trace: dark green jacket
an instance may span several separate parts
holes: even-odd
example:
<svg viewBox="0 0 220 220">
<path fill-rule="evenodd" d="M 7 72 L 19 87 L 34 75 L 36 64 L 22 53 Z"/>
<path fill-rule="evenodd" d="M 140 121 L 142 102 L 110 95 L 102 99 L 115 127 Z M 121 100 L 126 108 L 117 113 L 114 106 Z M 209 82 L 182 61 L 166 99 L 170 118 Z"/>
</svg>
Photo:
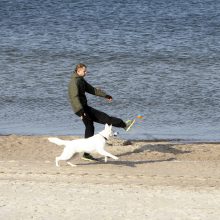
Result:
<svg viewBox="0 0 220 220">
<path fill-rule="evenodd" d="M 86 81 L 84 78 L 74 73 L 73 76 L 72 76 L 68 86 L 68 93 L 70 101 L 70 102 L 75 113 L 79 112 L 79 111 L 83 110 L 83 107 L 87 105 L 87 99 L 85 93 L 85 92 L 98 96 L 105 97 L 107 94 L 101 90 L 96 88 L 95 88 L 87 82 Z"/>
</svg>

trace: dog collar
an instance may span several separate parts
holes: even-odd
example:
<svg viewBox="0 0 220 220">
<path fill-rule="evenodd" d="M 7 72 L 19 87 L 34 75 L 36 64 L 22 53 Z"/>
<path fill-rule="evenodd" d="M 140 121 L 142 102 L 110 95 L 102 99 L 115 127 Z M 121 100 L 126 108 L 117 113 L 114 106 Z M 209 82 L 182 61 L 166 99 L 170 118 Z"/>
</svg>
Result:
<svg viewBox="0 0 220 220">
<path fill-rule="evenodd" d="M 107 142 L 108 139 L 106 137 L 100 134 Z"/>
</svg>

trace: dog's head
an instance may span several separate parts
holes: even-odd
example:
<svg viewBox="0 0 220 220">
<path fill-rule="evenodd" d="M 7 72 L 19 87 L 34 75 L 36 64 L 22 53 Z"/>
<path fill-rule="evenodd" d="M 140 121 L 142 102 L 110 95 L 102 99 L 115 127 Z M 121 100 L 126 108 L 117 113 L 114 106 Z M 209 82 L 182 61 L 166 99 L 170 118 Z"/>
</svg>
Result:
<svg viewBox="0 0 220 220">
<path fill-rule="evenodd" d="M 112 127 L 112 125 L 105 124 L 105 129 L 104 130 L 105 136 L 107 139 L 111 136 L 113 136 Z"/>
</svg>

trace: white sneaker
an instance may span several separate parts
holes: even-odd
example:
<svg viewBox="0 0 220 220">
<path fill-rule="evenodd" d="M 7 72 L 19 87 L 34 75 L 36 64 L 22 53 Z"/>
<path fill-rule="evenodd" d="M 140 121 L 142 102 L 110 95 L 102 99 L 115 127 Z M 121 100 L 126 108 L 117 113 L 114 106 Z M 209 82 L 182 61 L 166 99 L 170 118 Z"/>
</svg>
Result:
<svg viewBox="0 0 220 220">
<path fill-rule="evenodd" d="M 130 130 L 130 129 L 133 125 L 135 123 L 135 119 L 131 120 L 126 121 L 126 127 L 124 128 L 126 132 Z"/>
</svg>

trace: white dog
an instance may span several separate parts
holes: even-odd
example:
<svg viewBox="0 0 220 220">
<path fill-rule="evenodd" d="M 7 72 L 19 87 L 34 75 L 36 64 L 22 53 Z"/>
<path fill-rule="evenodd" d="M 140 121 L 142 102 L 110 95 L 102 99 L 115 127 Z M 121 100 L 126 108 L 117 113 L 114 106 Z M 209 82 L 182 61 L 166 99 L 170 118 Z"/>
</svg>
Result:
<svg viewBox="0 0 220 220">
<path fill-rule="evenodd" d="M 105 156 L 105 162 L 107 162 L 107 157 L 111 157 L 111 158 L 116 160 L 119 158 L 105 151 L 104 147 L 106 142 L 112 134 L 112 125 L 105 124 L 105 129 L 97 134 L 89 138 L 78 139 L 69 141 L 70 140 L 62 140 L 58 138 L 54 138 L 52 137 L 48 138 L 49 141 L 55 144 L 60 145 L 65 145 L 64 149 L 62 153 L 59 157 L 56 157 L 56 166 L 59 166 L 59 161 L 66 161 L 70 160 L 75 153 L 81 153 L 83 152 L 90 153 L 95 151 L 104 156 Z M 67 162 L 68 164 L 72 166 L 77 166 L 69 162 Z"/>
</svg>

